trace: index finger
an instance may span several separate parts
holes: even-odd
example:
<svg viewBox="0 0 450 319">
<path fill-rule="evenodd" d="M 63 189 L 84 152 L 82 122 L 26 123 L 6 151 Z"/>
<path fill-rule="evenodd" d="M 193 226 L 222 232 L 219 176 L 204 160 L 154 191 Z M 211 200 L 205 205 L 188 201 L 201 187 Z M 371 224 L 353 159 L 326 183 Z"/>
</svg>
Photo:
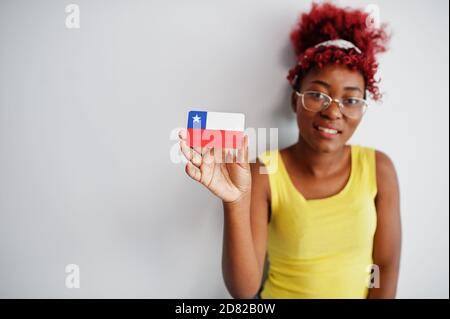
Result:
<svg viewBox="0 0 450 319">
<path fill-rule="evenodd" d="M 181 129 L 178 133 L 179 138 L 183 140 L 186 140 L 187 138 L 187 130 L 185 129 Z"/>
</svg>

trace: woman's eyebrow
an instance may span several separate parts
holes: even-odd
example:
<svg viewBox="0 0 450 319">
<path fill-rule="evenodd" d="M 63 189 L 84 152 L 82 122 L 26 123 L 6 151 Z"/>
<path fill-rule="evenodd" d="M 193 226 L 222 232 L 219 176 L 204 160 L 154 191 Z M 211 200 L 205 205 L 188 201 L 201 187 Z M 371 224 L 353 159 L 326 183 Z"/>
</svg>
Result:
<svg viewBox="0 0 450 319">
<path fill-rule="evenodd" d="M 349 87 L 345 87 L 344 90 L 349 91 L 358 91 L 362 93 L 363 93 L 361 89 L 358 87 L 351 86 Z"/>
<path fill-rule="evenodd" d="M 331 88 L 331 85 L 324 81 L 320 80 L 313 80 L 309 83 L 314 84 L 318 84 L 323 86 L 327 88 L 327 89 Z M 350 91 L 358 91 L 362 93 L 364 92 L 358 87 L 356 86 L 348 86 L 343 88 L 345 89 L 343 90 Z"/>
<path fill-rule="evenodd" d="M 310 83 L 318 84 L 327 87 L 325 88 L 329 88 L 332 86 L 326 82 L 325 82 L 321 80 L 312 80 Z"/>
</svg>

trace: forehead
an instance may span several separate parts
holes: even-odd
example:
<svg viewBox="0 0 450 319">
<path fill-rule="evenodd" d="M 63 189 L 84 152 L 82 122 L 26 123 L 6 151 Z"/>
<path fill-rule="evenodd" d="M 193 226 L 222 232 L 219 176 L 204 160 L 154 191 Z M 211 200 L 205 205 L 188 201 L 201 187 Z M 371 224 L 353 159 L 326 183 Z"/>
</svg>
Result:
<svg viewBox="0 0 450 319">
<path fill-rule="evenodd" d="M 364 78 L 361 72 L 357 70 L 353 70 L 344 65 L 340 64 L 334 65 L 328 65 L 321 68 L 315 68 L 311 70 L 303 77 L 302 84 L 303 85 L 307 84 L 313 81 L 319 80 L 327 83 L 333 87 L 359 87 L 364 90 Z"/>
</svg>

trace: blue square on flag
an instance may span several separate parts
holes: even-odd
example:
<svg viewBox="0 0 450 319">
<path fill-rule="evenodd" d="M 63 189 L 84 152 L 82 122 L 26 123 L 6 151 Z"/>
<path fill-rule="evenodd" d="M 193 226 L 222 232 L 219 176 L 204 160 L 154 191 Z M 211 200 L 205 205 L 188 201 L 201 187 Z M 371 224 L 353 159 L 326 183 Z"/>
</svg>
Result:
<svg viewBox="0 0 450 319">
<path fill-rule="evenodd" d="M 188 128 L 205 129 L 206 127 L 206 122 L 207 112 L 203 111 L 190 111 L 188 115 Z"/>
<path fill-rule="evenodd" d="M 241 113 L 210 112 L 204 111 L 190 111 L 188 114 L 188 119 L 187 130 L 188 128 L 187 144 L 191 147 L 202 147 L 209 146 L 217 148 L 221 148 L 238 149 L 242 146 L 245 123 L 245 115 Z"/>
</svg>

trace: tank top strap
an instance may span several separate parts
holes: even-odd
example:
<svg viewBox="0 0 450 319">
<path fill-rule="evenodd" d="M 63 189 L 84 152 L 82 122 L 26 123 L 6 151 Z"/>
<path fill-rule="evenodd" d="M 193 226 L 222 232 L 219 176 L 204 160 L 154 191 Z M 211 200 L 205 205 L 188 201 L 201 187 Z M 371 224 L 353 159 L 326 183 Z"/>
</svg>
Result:
<svg viewBox="0 0 450 319">
<path fill-rule="evenodd" d="M 365 190 L 369 193 L 371 198 L 375 197 L 377 193 L 376 168 L 375 149 L 370 147 L 366 147 L 359 145 L 352 145 L 354 152 L 354 161 L 356 162 L 351 164 L 356 166 L 355 167 L 354 185 L 352 188 L 353 192 L 361 193 Z"/>
<path fill-rule="evenodd" d="M 289 178 L 288 174 L 284 167 L 282 162 L 280 153 L 278 149 L 273 150 L 268 150 L 260 154 L 258 157 L 261 163 L 265 165 L 260 169 L 260 174 L 267 174 L 269 179 L 269 183 L 271 192 L 271 206 L 273 211 L 276 211 L 281 199 L 287 195 L 290 191 L 289 186 L 286 182 Z"/>
</svg>

